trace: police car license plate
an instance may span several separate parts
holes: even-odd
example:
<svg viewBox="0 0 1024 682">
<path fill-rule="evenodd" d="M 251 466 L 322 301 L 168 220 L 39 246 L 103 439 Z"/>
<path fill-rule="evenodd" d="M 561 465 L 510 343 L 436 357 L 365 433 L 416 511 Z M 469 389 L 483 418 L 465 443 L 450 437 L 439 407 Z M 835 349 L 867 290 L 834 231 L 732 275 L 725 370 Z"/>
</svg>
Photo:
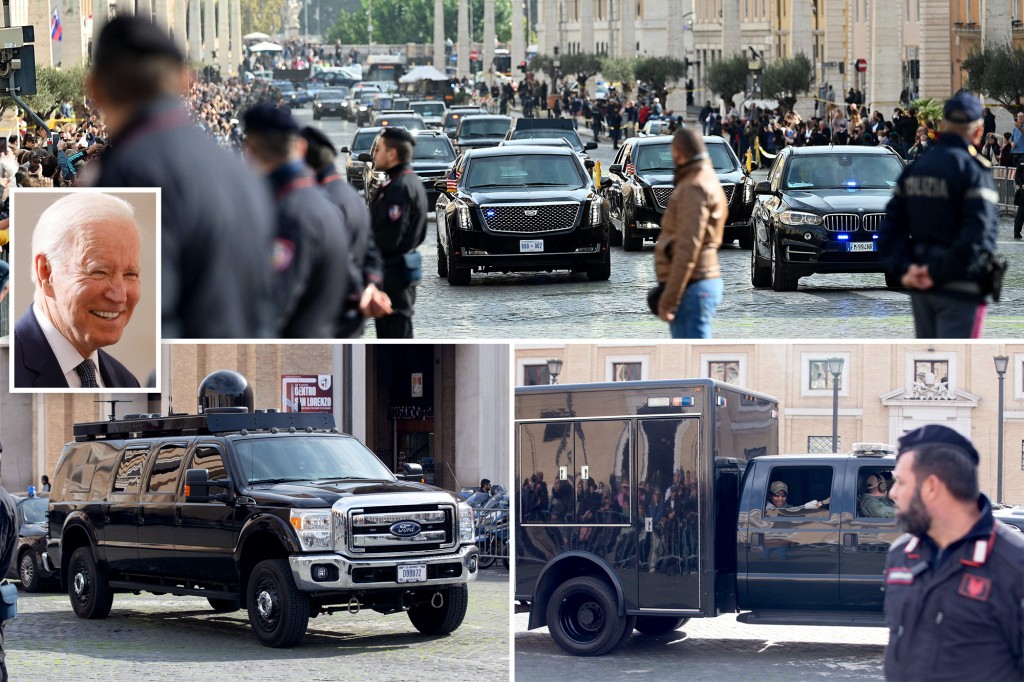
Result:
<svg viewBox="0 0 1024 682">
<path fill-rule="evenodd" d="M 871 252 L 875 251 L 875 243 L 873 242 L 856 242 L 848 243 L 848 252 Z"/>
<path fill-rule="evenodd" d="M 544 252 L 544 240 L 520 240 L 520 253 L 535 252 Z"/>
<path fill-rule="evenodd" d="M 422 564 L 417 564 L 413 565 L 398 565 L 397 582 L 401 583 L 416 582 L 422 582 L 427 580 L 426 565 Z"/>
</svg>

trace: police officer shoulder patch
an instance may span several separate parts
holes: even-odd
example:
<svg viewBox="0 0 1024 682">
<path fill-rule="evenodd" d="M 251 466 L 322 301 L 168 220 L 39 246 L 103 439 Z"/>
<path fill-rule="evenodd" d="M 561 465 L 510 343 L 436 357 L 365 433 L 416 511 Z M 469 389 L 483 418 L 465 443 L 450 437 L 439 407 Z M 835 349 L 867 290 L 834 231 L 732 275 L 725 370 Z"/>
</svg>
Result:
<svg viewBox="0 0 1024 682">
<path fill-rule="evenodd" d="M 962 577 L 957 593 L 961 596 L 978 601 L 985 602 L 987 601 L 991 592 L 991 579 L 981 576 L 965 573 Z"/>
<path fill-rule="evenodd" d="M 970 154 L 974 159 L 976 161 L 984 167 L 987 168 L 991 168 L 992 166 L 991 162 L 985 157 L 978 152 L 976 148 L 972 145 L 968 145 L 968 150 Z"/>
<path fill-rule="evenodd" d="M 400 220 L 403 213 L 403 209 L 402 205 L 398 204 L 391 204 L 388 208 L 388 217 L 391 222 L 396 222 Z"/>
</svg>

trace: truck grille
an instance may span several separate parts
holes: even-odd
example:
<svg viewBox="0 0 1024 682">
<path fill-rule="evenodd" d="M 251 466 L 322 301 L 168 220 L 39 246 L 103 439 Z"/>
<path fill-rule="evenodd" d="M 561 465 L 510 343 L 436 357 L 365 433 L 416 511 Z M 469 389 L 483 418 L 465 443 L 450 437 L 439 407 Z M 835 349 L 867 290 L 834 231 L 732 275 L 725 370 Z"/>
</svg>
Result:
<svg viewBox="0 0 1024 682">
<path fill-rule="evenodd" d="M 335 549 L 344 553 L 363 554 L 398 554 L 410 552 L 438 551 L 451 549 L 456 543 L 454 506 L 448 505 L 422 505 L 402 508 L 386 507 L 374 507 L 350 510 L 346 513 L 335 511 L 335 528 L 348 530 L 346 534 L 339 533 L 335 538 Z M 421 528 L 418 533 L 408 536 L 395 535 L 392 531 L 392 526 L 402 522 L 413 522 Z M 347 544 L 342 537 L 347 535 Z"/>
<path fill-rule="evenodd" d="M 580 207 L 579 203 L 560 203 L 556 204 L 531 204 L 489 205 L 481 206 L 480 210 L 487 228 L 490 232 L 519 233 L 534 233 L 563 231 L 572 229 L 576 226 Z"/>
<path fill-rule="evenodd" d="M 669 186 L 658 186 L 652 187 L 655 201 L 658 207 L 664 209 L 667 205 L 675 186 Z"/>
</svg>

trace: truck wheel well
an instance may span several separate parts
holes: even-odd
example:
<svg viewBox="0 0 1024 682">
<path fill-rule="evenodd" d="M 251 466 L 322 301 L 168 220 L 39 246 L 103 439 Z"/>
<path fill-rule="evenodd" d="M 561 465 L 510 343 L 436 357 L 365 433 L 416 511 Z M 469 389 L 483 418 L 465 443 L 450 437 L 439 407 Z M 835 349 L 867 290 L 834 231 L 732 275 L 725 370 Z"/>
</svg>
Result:
<svg viewBox="0 0 1024 682">
<path fill-rule="evenodd" d="M 61 589 L 67 592 L 67 586 L 68 565 L 73 554 L 78 548 L 92 545 L 87 533 L 82 527 L 74 526 L 65 531 L 61 539 L 61 556 L 60 577 Z"/>
<path fill-rule="evenodd" d="M 547 626 L 546 605 L 555 589 L 564 582 L 573 578 L 584 576 L 593 576 L 606 582 L 616 593 L 620 617 L 626 614 L 621 586 L 610 571 L 596 561 L 582 556 L 572 556 L 563 559 L 545 569 L 538 582 L 533 598 L 529 622 L 529 629 Z"/>
<path fill-rule="evenodd" d="M 240 562 L 239 587 L 242 608 L 248 608 L 245 602 L 246 588 L 249 578 L 256 565 L 267 559 L 288 559 L 289 553 L 272 532 L 257 532 L 247 538 L 240 554 Z"/>
</svg>

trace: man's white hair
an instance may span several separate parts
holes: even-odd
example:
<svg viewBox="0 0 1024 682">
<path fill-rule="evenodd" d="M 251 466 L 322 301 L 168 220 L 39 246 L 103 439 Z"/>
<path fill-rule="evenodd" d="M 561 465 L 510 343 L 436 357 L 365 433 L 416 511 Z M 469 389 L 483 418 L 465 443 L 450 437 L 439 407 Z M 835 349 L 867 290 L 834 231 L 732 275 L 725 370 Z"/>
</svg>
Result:
<svg viewBox="0 0 1024 682">
<path fill-rule="evenodd" d="M 66 266 L 69 247 L 73 244 L 75 235 L 85 226 L 109 222 L 130 222 L 139 231 L 134 219 L 135 211 L 132 205 L 120 197 L 94 192 L 73 192 L 53 203 L 39 217 L 32 236 L 32 264 L 36 261 L 36 256 L 41 254 L 46 257 L 52 271 Z M 34 284 L 38 288 L 41 283 L 34 276 Z"/>
</svg>

